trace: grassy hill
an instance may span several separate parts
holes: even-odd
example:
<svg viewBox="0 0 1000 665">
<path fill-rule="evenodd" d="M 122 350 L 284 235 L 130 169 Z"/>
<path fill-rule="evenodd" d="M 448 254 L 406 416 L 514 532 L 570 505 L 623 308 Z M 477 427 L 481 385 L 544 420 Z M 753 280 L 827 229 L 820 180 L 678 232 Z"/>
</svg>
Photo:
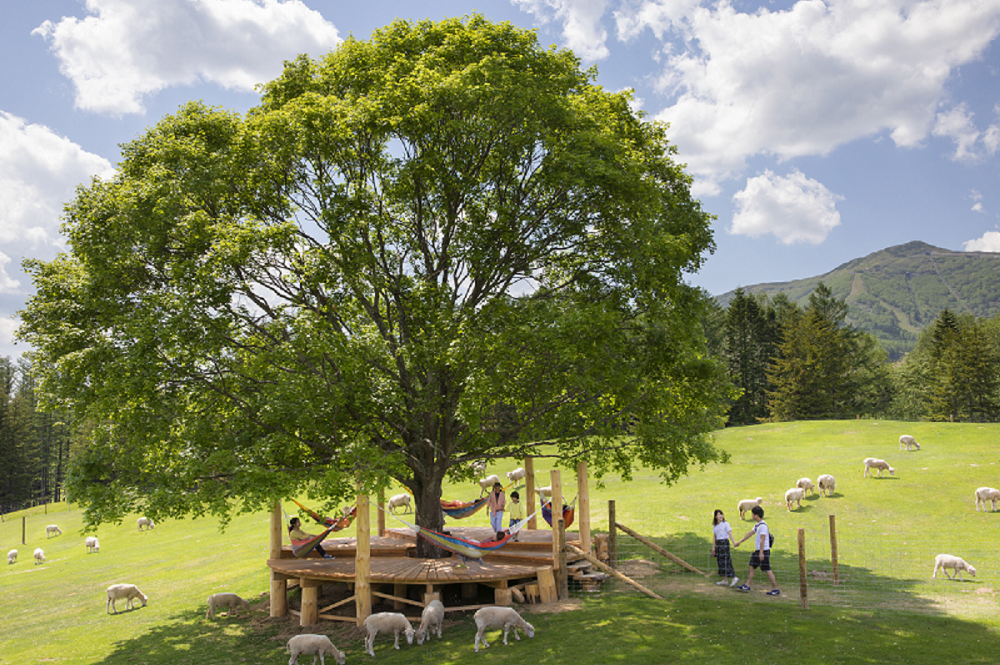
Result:
<svg viewBox="0 0 1000 665">
<path fill-rule="evenodd" d="M 778 537 L 773 561 L 784 596 L 768 599 L 760 590 L 743 595 L 690 573 L 670 572 L 657 581 L 667 600 L 653 601 L 610 587 L 602 596 L 587 598 L 576 611 L 554 612 L 522 607 L 537 636 L 504 647 L 500 641 L 477 658 L 502 663 L 663 663 L 665 653 L 679 663 L 775 663 L 820 658 L 834 662 L 993 663 L 1000 644 L 1000 561 L 1000 512 L 976 512 L 972 497 L 977 486 L 1000 485 L 996 440 L 1000 425 L 842 421 L 789 423 L 729 429 L 717 433 L 718 444 L 732 453 L 732 463 L 697 469 L 668 489 L 653 474 L 637 472 L 632 483 L 609 477 L 591 496 L 595 530 L 607 530 L 607 500 L 615 499 L 618 521 L 653 537 L 690 563 L 707 570 L 711 513 L 720 506 L 740 536 L 750 528 L 734 511 L 738 499 L 763 496 L 769 525 Z M 59 504 L 25 514 L 27 545 L 21 545 L 22 514 L 8 515 L 0 525 L 0 550 L 20 549 L 19 563 L 0 569 L 1 663 L 152 664 L 288 663 L 283 647 L 289 636 L 302 632 L 294 618 L 274 620 L 267 617 L 267 515 L 237 517 L 223 535 L 209 519 L 171 521 L 139 534 L 133 518 L 100 528 L 101 552 L 85 554 L 79 509 Z M 389 641 L 377 639 L 376 660 L 387 663 L 457 663 L 471 660 L 474 629 L 469 616 L 449 616 L 443 639 L 394 651 Z M 846 584 L 838 591 L 821 578 L 810 580 L 811 609 L 804 611 L 798 605 L 797 531 L 804 528 L 809 571 L 829 571 L 829 514 L 836 514 L 840 569 Z M 786 511 L 782 495 L 801 476 L 832 473 L 839 481 L 833 498 L 808 497 L 796 511 Z M 149 595 L 149 606 L 115 616 L 105 614 L 105 587 L 114 582 L 133 582 Z M 252 599 L 251 618 L 205 620 L 206 597 L 224 589 Z M 962 555 L 979 569 L 975 580 L 963 582 L 930 579 L 935 553 Z M 324 622 L 308 631 L 328 634 L 347 653 L 348 663 L 367 662 L 359 630 Z M 888 479 L 863 478 L 861 460 L 869 455 L 887 459 L 897 472 Z M 924 448 L 908 453 L 897 450 L 900 433 L 912 433 Z M 745 544 L 733 554 L 741 578 L 750 552 Z M 622 540 L 623 557 L 654 557 Z M 463 498 L 477 490 L 465 486 L 447 488 L 448 498 Z M 43 546 L 49 562 L 33 566 L 31 550 Z M 65 534 L 46 540 L 45 524 L 60 524 Z M 573 485 L 573 473 L 563 471 L 564 486 Z M 514 462 L 489 469 L 499 473 L 513 468 Z"/>
<path fill-rule="evenodd" d="M 783 292 L 793 301 L 804 304 L 819 282 L 826 284 L 837 298 L 846 299 L 849 306 L 848 316 L 851 323 L 875 335 L 894 357 L 911 349 L 919 332 L 946 307 L 957 313 L 968 312 L 980 317 L 990 317 L 1000 313 L 1000 254 L 981 252 L 960 252 L 937 248 L 922 242 L 911 242 L 882 250 L 846 263 L 825 274 L 787 282 L 757 284 L 743 287 L 746 292 L 762 292 L 771 296 Z M 733 291 L 718 297 L 724 307 L 732 299 Z"/>
</svg>

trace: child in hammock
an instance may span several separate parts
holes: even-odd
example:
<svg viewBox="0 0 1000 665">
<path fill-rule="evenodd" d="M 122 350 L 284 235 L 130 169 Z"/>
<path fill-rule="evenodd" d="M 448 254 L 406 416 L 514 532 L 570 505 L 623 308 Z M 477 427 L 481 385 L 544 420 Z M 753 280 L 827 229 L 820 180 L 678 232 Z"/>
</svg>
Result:
<svg viewBox="0 0 1000 665">
<path fill-rule="evenodd" d="M 313 534 L 308 534 L 301 529 L 301 523 L 299 517 L 293 517 L 289 522 L 288 530 L 290 538 L 294 541 L 298 541 L 307 540 L 313 537 Z M 314 548 L 324 559 L 333 559 L 334 557 L 326 553 L 321 544 L 316 544 Z"/>
</svg>

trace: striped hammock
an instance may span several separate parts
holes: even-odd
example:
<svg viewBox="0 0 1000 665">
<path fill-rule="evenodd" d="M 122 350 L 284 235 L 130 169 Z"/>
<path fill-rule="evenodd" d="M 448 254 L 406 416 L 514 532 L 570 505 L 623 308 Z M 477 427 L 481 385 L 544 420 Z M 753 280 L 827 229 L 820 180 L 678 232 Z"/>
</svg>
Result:
<svg viewBox="0 0 1000 665">
<path fill-rule="evenodd" d="M 574 498 L 571 505 L 563 504 L 563 515 L 564 525 L 567 529 L 573 523 L 575 515 L 575 510 L 576 498 Z M 551 499 L 543 502 L 541 509 L 543 519 L 552 527 L 553 520 L 551 506 Z"/>
<path fill-rule="evenodd" d="M 357 507 L 353 506 L 342 518 L 324 517 L 304 506 L 296 500 L 291 500 L 310 516 L 318 523 L 327 525 L 326 531 L 302 540 L 291 539 L 293 555 L 298 558 L 304 558 L 332 532 L 339 531 L 349 527 L 356 515 Z"/>
<path fill-rule="evenodd" d="M 456 500 L 450 501 L 443 499 L 440 501 L 442 510 L 448 517 L 455 519 L 462 519 L 473 515 L 483 508 L 487 503 L 489 496 L 471 502 L 464 502 Z"/>
</svg>

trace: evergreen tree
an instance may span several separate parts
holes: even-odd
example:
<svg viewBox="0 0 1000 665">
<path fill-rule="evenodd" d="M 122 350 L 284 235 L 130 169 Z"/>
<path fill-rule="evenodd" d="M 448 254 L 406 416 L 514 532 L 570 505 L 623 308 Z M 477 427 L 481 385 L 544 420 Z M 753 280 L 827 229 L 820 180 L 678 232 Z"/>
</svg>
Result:
<svg viewBox="0 0 1000 665">
<path fill-rule="evenodd" d="M 725 354 L 731 379 L 742 393 L 730 409 L 729 424 L 753 424 L 767 416 L 768 367 L 778 351 L 779 328 L 775 310 L 769 306 L 766 296 L 762 294 L 755 295 L 747 294 L 740 287 L 736 292 L 727 312 L 725 332 Z"/>
</svg>

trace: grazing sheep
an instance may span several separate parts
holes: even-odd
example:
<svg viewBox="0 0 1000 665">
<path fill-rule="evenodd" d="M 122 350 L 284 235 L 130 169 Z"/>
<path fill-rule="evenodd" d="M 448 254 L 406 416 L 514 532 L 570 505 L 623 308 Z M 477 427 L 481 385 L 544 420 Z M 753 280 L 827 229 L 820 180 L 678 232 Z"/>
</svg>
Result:
<svg viewBox="0 0 1000 665">
<path fill-rule="evenodd" d="M 136 585 L 130 584 L 115 584 L 107 587 L 107 594 L 106 613 L 108 609 L 112 610 L 114 614 L 118 614 L 114 602 L 124 599 L 126 600 L 126 609 L 131 609 L 135 607 L 134 601 L 141 598 L 142 606 L 146 607 L 148 597 L 139 590 Z"/>
<path fill-rule="evenodd" d="M 997 502 L 1000 501 L 1000 490 L 989 487 L 980 487 L 975 491 L 976 509 L 978 512 L 982 502 L 982 508 L 985 513 L 986 510 L 986 502 L 991 500 L 993 512 L 997 510 Z"/>
<path fill-rule="evenodd" d="M 44 551 L 40 548 L 36 548 L 33 554 L 35 561 L 35 565 L 41 564 L 45 562 L 45 556 Z"/>
<path fill-rule="evenodd" d="M 395 509 L 401 507 L 405 507 L 404 513 L 412 513 L 411 502 L 411 496 L 407 493 L 402 493 L 390 497 L 386 504 L 386 508 L 390 513 L 395 514 Z"/>
<path fill-rule="evenodd" d="M 46 534 L 47 540 L 50 535 L 54 534 L 58 536 L 62 535 L 62 531 L 59 526 L 53 524 L 46 527 Z"/>
<path fill-rule="evenodd" d="M 314 634 L 302 634 L 292 637 L 287 644 L 287 649 L 291 656 L 288 665 L 298 665 L 298 655 L 313 655 L 313 665 L 315 664 L 318 655 L 321 665 L 325 665 L 324 655 L 328 654 L 333 656 L 338 665 L 345 665 L 345 654 L 335 647 L 327 636 Z"/>
<path fill-rule="evenodd" d="M 478 481 L 481 488 L 481 495 L 486 493 L 490 491 L 496 483 L 500 483 L 500 478 L 495 473 L 489 476 Z"/>
<path fill-rule="evenodd" d="M 141 517 L 137 519 L 137 526 L 139 531 L 143 531 L 143 526 L 148 530 L 154 528 L 155 524 L 152 519 L 145 517 Z"/>
<path fill-rule="evenodd" d="M 9 565 L 15 563 L 17 558 L 18 553 L 18 549 L 12 549 L 7 553 L 8 563 Z"/>
<path fill-rule="evenodd" d="M 249 611 L 249 601 L 244 599 L 233 593 L 224 592 L 211 595 L 207 600 L 208 608 L 205 619 L 215 618 L 216 611 L 221 611 L 224 607 L 227 611 L 227 616 L 233 616 L 234 613 L 238 615 L 240 607 Z"/>
<path fill-rule="evenodd" d="M 470 469 L 478 476 L 484 474 L 487 467 L 487 464 L 485 460 L 478 460 L 469 463 Z"/>
<path fill-rule="evenodd" d="M 445 613 L 443 604 L 438 600 L 432 600 L 423 610 L 420 624 L 416 632 L 417 645 L 422 645 L 423 641 L 436 631 L 437 637 L 441 638 L 442 625 Z"/>
<path fill-rule="evenodd" d="M 525 468 L 519 467 L 514 470 L 506 473 L 509 482 L 513 483 L 520 480 L 524 479 L 526 475 Z"/>
<path fill-rule="evenodd" d="M 976 575 L 976 569 L 961 558 L 959 557 L 947 554 L 940 554 L 935 557 L 935 566 L 932 578 L 936 578 L 938 570 L 943 570 L 944 574 L 950 579 L 955 579 L 956 575 L 960 581 L 962 571 L 968 571 L 974 578 Z M 956 572 L 953 576 L 949 576 L 947 571 L 950 568 Z"/>
<path fill-rule="evenodd" d="M 817 480 L 821 496 L 831 496 L 835 489 L 836 485 L 835 478 L 829 474 L 821 474 Z"/>
<path fill-rule="evenodd" d="M 871 469 L 878 469 L 878 477 L 882 477 L 882 470 L 888 470 L 894 477 L 894 468 L 889 465 L 885 460 L 874 458 L 865 458 L 863 462 L 865 467 L 864 476 L 867 477 Z"/>
<path fill-rule="evenodd" d="M 373 644 L 376 636 L 379 632 L 393 631 L 395 640 L 395 648 L 399 650 L 399 636 L 401 632 L 405 634 L 408 644 L 412 644 L 415 632 L 407 618 L 402 613 L 382 612 L 371 615 L 364 620 L 364 625 L 367 631 L 367 635 L 365 639 L 365 651 L 374 658 Z"/>
<path fill-rule="evenodd" d="M 90 536 L 85 539 L 85 545 L 88 553 L 94 553 L 99 552 L 99 541 L 97 537 L 94 536 Z"/>
<path fill-rule="evenodd" d="M 738 502 L 737 508 L 741 519 L 744 519 L 745 513 L 751 511 L 754 506 L 762 505 L 762 496 L 755 499 L 745 499 Z"/>
<path fill-rule="evenodd" d="M 801 507 L 801 501 L 805 494 L 805 489 L 799 487 L 793 488 L 786 491 L 785 496 L 785 500 L 788 510 L 792 511 L 792 504 L 794 503 Z"/>
<path fill-rule="evenodd" d="M 529 638 L 534 638 L 534 627 L 525 621 L 512 607 L 491 606 L 478 610 L 473 617 L 478 628 L 475 638 L 475 650 L 478 654 L 480 641 L 486 648 L 490 647 L 485 637 L 486 628 L 503 628 L 503 643 L 507 646 L 507 635 L 509 630 L 513 629 L 515 639 L 519 641 L 518 628 L 522 628 Z"/>
<path fill-rule="evenodd" d="M 920 450 L 920 444 L 916 442 L 913 436 L 907 435 L 902 435 L 899 439 L 900 446 L 900 450 L 903 450 L 905 445 L 905 451 L 910 451 L 911 447 L 916 450 Z"/>
<path fill-rule="evenodd" d="M 812 481 L 807 476 L 798 480 L 796 484 L 796 487 L 800 488 L 807 492 L 812 493 L 815 491 L 815 487 Z"/>
</svg>

